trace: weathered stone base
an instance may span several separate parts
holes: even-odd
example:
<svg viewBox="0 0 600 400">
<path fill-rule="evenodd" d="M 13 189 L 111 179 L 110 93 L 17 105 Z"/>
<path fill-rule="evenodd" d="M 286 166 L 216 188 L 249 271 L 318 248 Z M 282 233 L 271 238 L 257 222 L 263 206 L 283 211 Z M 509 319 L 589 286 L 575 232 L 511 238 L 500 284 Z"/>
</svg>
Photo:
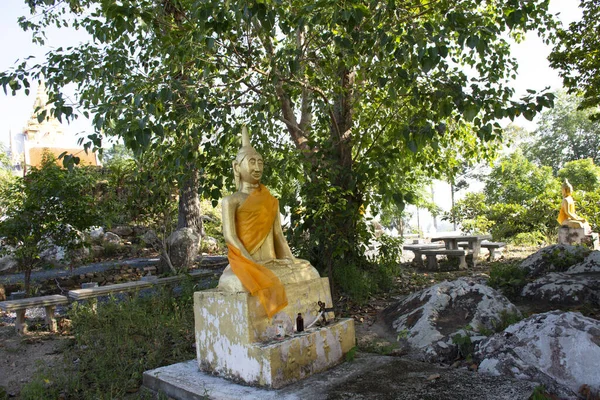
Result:
<svg viewBox="0 0 600 400">
<path fill-rule="evenodd" d="M 564 226 L 559 227 L 558 240 L 558 244 L 573 245 L 584 245 L 594 250 L 600 250 L 599 233 L 593 232 L 587 235 L 585 229 L 581 228 L 571 228 Z"/>
<path fill-rule="evenodd" d="M 252 385 L 279 388 L 329 368 L 341 362 L 344 356 L 355 344 L 354 320 L 344 319 L 333 322 L 324 327 L 310 329 L 301 333 L 294 333 L 294 321 L 299 312 L 304 315 L 305 326 L 309 326 L 317 316 L 318 308 L 317 301 L 324 301 L 327 307 L 331 307 L 331 298 L 328 281 L 325 277 L 310 281 L 286 286 L 289 305 L 271 319 L 267 317 L 257 298 L 243 292 L 225 292 L 217 289 L 194 293 L 194 310 L 195 314 L 197 358 L 200 369 L 226 378 Z M 276 339 L 277 325 L 284 325 L 286 336 L 282 339 Z M 333 320 L 333 313 L 329 312 L 327 316 L 328 320 Z"/>
</svg>

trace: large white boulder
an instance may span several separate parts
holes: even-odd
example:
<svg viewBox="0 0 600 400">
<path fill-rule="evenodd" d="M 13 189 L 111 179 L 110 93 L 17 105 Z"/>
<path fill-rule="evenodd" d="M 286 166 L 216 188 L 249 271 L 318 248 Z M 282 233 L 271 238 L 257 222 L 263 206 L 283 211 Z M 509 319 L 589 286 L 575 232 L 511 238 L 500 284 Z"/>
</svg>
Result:
<svg viewBox="0 0 600 400">
<path fill-rule="evenodd" d="M 541 314 L 537 314 L 508 327 L 504 331 L 489 338 L 480 343 L 476 355 L 481 361 L 478 371 L 483 374 L 496 375 L 504 375 L 538 382 L 557 395 L 568 398 L 576 398 L 575 394 L 586 384 L 594 392 L 600 391 L 600 321 L 582 316 L 581 313 L 554 311 Z"/>
<path fill-rule="evenodd" d="M 446 281 L 408 296 L 398 303 L 387 308 L 383 313 L 384 322 L 401 336 L 405 338 L 412 347 L 420 350 L 425 359 L 432 360 L 446 360 L 457 355 L 457 348 L 452 339 L 456 335 L 473 335 L 473 342 L 477 337 L 477 332 L 483 329 L 494 330 L 496 326 L 502 319 L 502 314 L 509 313 L 520 315 L 518 309 L 505 297 L 495 290 L 470 278 L 461 278 L 451 282 Z"/>
<path fill-rule="evenodd" d="M 528 275 L 532 277 L 538 277 L 550 272 L 564 272 L 570 267 L 583 261 L 589 252 L 585 247 L 560 244 L 545 247 L 525 259 L 519 266 L 528 271 Z"/>
<path fill-rule="evenodd" d="M 582 262 L 572 265 L 564 272 L 551 272 L 526 285 L 522 290 L 521 295 L 528 298 L 564 305 L 575 305 L 587 302 L 600 305 L 600 251 L 592 251 Z"/>
<path fill-rule="evenodd" d="M 590 303 L 600 305 L 600 273 L 588 274 L 550 273 L 528 284 L 521 290 L 521 296 L 539 301 L 545 301 L 551 303 L 563 305 L 576 305 L 584 303 Z"/>
<path fill-rule="evenodd" d="M 571 274 L 594 273 L 600 273 L 600 251 L 592 251 L 582 262 L 574 265 L 569 268 L 565 273 Z"/>
</svg>

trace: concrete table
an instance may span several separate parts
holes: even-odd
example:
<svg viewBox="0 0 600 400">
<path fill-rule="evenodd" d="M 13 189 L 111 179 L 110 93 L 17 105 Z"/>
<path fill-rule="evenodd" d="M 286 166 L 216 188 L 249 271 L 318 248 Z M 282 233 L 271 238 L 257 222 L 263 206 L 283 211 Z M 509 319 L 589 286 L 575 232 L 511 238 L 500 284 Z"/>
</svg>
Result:
<svg viewBox="0 0 600 400">
<path fill-rule="evenodd" d="M 491 235 L 473 235 L 469 236 L 455 235 L 442 236 L 431 238 L 431 242 L 443 241 L 446 249 L 451 250 L 455 250 L 459 249 L 459 243 L 466 243 L 469 253 L 467 256 L 467 262 L 471 267 L 475 267 L 480 251 L 482 241 L 492 239 Z"/>
</svg>

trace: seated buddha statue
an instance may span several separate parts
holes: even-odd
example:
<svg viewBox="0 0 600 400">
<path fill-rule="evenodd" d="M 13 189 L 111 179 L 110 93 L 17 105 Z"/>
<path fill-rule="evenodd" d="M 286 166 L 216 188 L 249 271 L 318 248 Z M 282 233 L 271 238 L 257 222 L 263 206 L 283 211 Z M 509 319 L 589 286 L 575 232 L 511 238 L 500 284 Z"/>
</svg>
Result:
<svg viewBox="0 0 600 400">
<path fill-rule="evenodd" d="M 557 220 L 561 226 L 565 226 L 571 228 L 580 228 L 585 229 L 586 233 L 592 232 L 589 224 L 586 220 L 575 213 L 575 204 L 572 196 L 573 188 L 566 178 L 562 186 L 562 191 L 563 199 Z"/>
<path fill-rule="evenodd" d="M 244 291 L 258 297 L 270 318 L 287 305 L 284 285 L 320 278 L 318 272 L 308 261 L 295 258 L 292 253 L 282 231 L 278 201 L 260 181 L 264 168 L 263 157 L 251 146 L 246 126 L 242 131 L 242 145 L 233 164 L 235 182 L 237 191 L 222 200 L 223 234 L 229 250 L 228 256 L 229 264 L 224 271 L 219 281 L 218 288 L 223 291 L 238 292 Z"/>
</svg>

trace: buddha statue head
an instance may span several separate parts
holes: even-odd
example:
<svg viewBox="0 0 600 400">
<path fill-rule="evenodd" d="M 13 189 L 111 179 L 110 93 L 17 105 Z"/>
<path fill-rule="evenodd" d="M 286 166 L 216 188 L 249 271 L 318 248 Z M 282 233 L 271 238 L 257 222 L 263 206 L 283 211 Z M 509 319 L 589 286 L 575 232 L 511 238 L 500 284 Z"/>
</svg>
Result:
<svg viewBox="0 0 600 400">
<path fill-rule="evenodd" d="M 573 188 L 572 186 L 566 178 L 565 179 L 562 185 L 562 191 L 563 197 L 569 196 L 572 194 Z"/>
<path fill-rule="evenodd" d="M 258 185 L 262 176 L 264 165 L 263 158 L 251 145 L 247 128 L 243 125 L 242 132 L 242 145 L 233 163 L 234 174 L 236 189 L 240 191 L 244 182 L 254 185 Z"/>
</svg>

